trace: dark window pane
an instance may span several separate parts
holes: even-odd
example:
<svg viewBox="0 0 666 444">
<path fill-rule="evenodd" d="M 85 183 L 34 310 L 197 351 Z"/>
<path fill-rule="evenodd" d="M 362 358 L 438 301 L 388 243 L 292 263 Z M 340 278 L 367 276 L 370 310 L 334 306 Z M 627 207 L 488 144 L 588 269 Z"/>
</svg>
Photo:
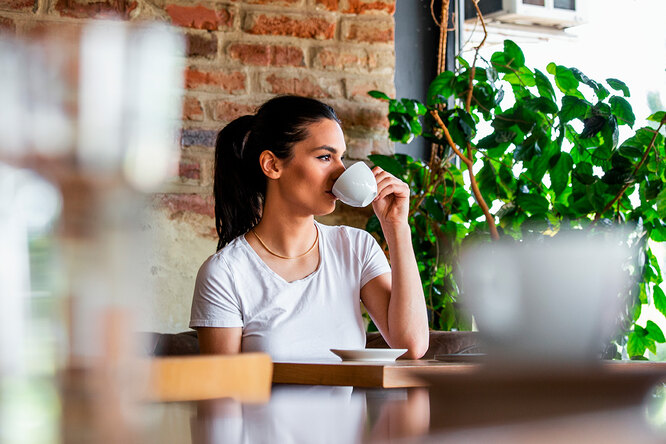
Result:
<svg viewBox="0 0 666 444">
<path fill-rule="evenodd" d="M 554 0 L 554 8 L 560 9 L 575 10 L 575 0 Z"/>
<path fill-rule="evenodd" d="M 541 6 L 545 6 L 545 0 L 522 0 L 522 3 L 525 4 L 536 5 Z"/>
</svg>

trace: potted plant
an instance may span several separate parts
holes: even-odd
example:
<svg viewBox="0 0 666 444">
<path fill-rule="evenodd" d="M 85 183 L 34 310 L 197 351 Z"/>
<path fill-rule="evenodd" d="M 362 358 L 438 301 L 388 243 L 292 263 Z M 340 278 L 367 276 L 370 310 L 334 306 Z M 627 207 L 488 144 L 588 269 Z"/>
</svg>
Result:
<svg viewBox="0 0 666 444">
<path fill-rule="evenodd" d="M 429 158 L 424 162 L 403 154 L 390 156 L 370 155 L 370 160 L 408 183 L 412 191 L 409 215 L 413 239 L 433 328 L 445 330 L 470 329 L 472 321 L 458 307 L 459 288 L 454 275 L 458 250 L 471 238 L 492 240 L 507 236 L 517 240 L 532 236 L 553 235 L 563 229 L 599 229 L 609 226 L 623 226 L 632 232 L 631 242 L 639 247 L 639 267 L 636 285 L 627 290 L 630 302 L 626 307 L 624 333 L 617 338 L 607 356 L 618 357 L 622 346 L 629 356 L 639 358 L 665 339 L 659 327 L 651 320 L 644 326 L 636 324 L 643 308 L 652 299 L 657 309 L 666 315 L 666 296 L 659 286 L 662 281 L 660 268 L 649 242 L 666 242 L 666 171 L 664 139 L 666 112 L 658 111 L 648 117 L 649 126 L 635 128 L 636 119 L 628 99 L 630 91 L 622 81 L 610 78 L 601 83 L 591 79 L 578 69 L 551 63 L 544 72 L 527 66 L 521 47 L 507 39 L 502 51 L 495 52 L 486 67 L 476 67 L 478 48 L 472 64 L 458 57 L 459 67 L 455 72 L 443 72 L 430 83 L 426 103 L 408 99 L 393 99 L 378 91 L 370 91 L 370 96 L 389 102 L 390 140 L 407 143 L 415 137 L 424 137 L 433 144 Z M 383 240 L 380 224 L 371 216 L 366 228 Z M 623 125 L 632 129 L 631 136 L 620 142 L 619 129 Z"/>
</svg>

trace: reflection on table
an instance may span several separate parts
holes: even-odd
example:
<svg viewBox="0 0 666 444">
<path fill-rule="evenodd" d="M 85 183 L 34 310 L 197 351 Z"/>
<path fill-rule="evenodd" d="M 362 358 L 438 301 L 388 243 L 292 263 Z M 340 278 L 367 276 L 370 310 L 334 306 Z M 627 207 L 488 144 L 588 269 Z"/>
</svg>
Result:
<svg viewBox="0 0 666 444">
<path fill-rule="evenodd" d="M 153 442 L 233 443 L 352 443 L 421 436 L 428 434 L 430 416 L 428 391 L 424 388 L 385 390 L 357 389 L 350 387 L 301 386 L 275 386 L 270 401 L 264 404 L 242 403 L 229 398 L 185 403 L 174 403 L 145 405 L 145 409 L 154 420 L 145 431 L 145 438 Z"/>
<path fill-rule="evenodd" d="M 353 389 L 349 387 L 297 386 L 275 386 L 270 401 L 264 404 L 249 404 L 227 399 L 182 403 L 147 404 L 143 408 L 149 421 L 145 423 L 142 437 L 147 442 L 212 443 L 329 443 L 397 442 L 420 443 L 451 442 L 624 442 L 657 443 L 666 440 L 664 429 L 654 425 L 661 413 L 661 425 L 664 426 L 663 403 L 648 402 L 642 405 L 616 409 L 600 410 L 582 414 L 567 414 L 535 420 L 518 420 L 496 425 L 468 423 L 463 427 L 437 425 L 445 411 L 440 408 L 446 402 L 433 402 L 433 395 L 425 388 L 397 389 Z M 474 417 L 473 399 L 459 413 Z"/>
</svg>

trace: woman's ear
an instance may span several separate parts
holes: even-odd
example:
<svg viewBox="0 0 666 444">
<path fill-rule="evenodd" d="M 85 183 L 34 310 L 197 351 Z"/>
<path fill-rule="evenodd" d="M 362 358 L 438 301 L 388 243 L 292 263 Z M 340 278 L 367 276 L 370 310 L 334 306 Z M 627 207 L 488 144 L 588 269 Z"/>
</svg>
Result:
<svg viewBox="0 0 666 444">
<path fill-rule="evenodd" d="M 281 175 L 281 162 L 274 153 L 268 150 L 264 150 L 259 157 L 259 162 L 262 170 L 267 177 L 271 179 L 278 179 Z"/>
</svg>

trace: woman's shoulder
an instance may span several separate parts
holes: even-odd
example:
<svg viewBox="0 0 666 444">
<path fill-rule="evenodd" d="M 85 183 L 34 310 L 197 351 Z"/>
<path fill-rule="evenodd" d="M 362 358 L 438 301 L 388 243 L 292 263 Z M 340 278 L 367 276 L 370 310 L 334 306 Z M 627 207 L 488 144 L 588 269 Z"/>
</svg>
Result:
<svg viewBox="0 0 666 444">
<path fill-rule="evenodd" d="M 325 225 L 318 223 L 321 233 L 331 240 L 350 243 L 354 244 L 361 241 L 367 241 L 373 235 L 362 229 L 345 225 Z"/>
<path fill-rule="evenodd" d="M 243 240 L 241 235 L 228 243 L 227 245 L 210 256 L 204 261 L 200 268 L 200 273 L 210 273 L 216 271 L 226 270 L 231 272 L 231 264 L 237 263 L 243 253 Z"/>
</svg>

